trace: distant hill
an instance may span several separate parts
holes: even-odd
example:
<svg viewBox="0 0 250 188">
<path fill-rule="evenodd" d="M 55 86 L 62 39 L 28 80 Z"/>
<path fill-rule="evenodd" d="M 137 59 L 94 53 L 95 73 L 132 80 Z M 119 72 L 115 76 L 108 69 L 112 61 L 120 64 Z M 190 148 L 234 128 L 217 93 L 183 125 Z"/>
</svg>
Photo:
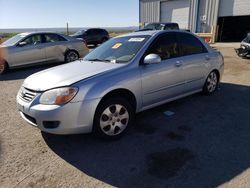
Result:
<svg viewBox="0 0 250 188">
<path fill-rule="evenodd" d="M 0 33 L 18 33 L 23 32 L 40 31 L 44 31 L 61 32 L 66 32 L 66 28 L 17 28 L 13 29 L 0 29 Z M 125 31 L 133 31 L 138 30 L 139 27 L 135 26 L 130 26 L 132 27 L 102 27 L 110 32 Z M 71 27 L 73 28 L 69 28 L 69 32 L 75 32 L 82 29 L 88 29 L 88 27 Z"/>
</svg>

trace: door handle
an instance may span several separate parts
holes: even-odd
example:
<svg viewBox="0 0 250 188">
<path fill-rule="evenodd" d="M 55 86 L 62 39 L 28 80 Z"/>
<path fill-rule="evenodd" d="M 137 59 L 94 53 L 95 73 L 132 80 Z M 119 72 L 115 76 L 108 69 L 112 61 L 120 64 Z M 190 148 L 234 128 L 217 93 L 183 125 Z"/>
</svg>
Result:
<svg viewBox="0 0 250 188">
<path fill-rule="evenodd" d="M 175 66 L 178 67 L 182 66 L 182 61 L 176 61 Z"/>
</svg>

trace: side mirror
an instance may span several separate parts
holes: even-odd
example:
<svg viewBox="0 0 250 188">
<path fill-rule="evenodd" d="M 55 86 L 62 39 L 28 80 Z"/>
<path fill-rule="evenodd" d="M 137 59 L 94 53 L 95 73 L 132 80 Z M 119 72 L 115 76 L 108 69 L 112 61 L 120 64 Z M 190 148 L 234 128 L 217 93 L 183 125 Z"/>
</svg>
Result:
<svg viewBox="0 0 250 188">
<path fill-rule="evenodd" d="M 158 64 L 162 62 L 160 61 L 162 61 L 160 56 L 156 54 L 151 54 L 147 55 L 144 59 L 144 64 Z"/>
<path fill-rule="evenodd" d="M 23 46 L 27 45 L 27 43 L 25 42 L 22 42 L 18 43 L 18 46 L 22 47 Z"/>
</svg>

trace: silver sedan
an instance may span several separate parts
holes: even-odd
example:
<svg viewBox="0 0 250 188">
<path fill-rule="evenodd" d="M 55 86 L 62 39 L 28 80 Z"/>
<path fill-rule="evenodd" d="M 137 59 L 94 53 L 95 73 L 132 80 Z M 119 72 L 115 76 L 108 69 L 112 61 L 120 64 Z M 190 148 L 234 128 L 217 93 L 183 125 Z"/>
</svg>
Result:
<svg viewBox="0 0 250 188">
<path fill-rule="evenodd" d="M 17 96 L 17 105 L 21 115 L 27 122 L 43 131 L 55 134 L 72 134 L 93 132 L 97 135 L 107 138 L 117 138 L 124 134 L 133 121 L 135 113 L 199 92 L 209 95 L 215 92 L 223 73 L 224 67 L 223 57 L 219 52 L 214 50 L 194 35 L 190 33 L 182 31 L 147 31 L 145 32 L 137 32 L 111 39 L 91 52 L 82 60 L 52 68 L 32 75 L 25 80 Z"/>
<path fill-rule="evenodd" d="M 82 57 L 88 53 L 88 49 L 84 41 L 79 40 L 62 34 L 47 32 L 35 32 L 31 33 L 22 33 L 15 36 L 9 39 L 0 45 L 0 50 L 5 52 L 0 63 L 0 74 L 5 72 L 9 68 L 13 68 L 23 66 L 32 65 L 40 63 L 68 62 L 76 60 L 80 57 Z"/>
</svg>

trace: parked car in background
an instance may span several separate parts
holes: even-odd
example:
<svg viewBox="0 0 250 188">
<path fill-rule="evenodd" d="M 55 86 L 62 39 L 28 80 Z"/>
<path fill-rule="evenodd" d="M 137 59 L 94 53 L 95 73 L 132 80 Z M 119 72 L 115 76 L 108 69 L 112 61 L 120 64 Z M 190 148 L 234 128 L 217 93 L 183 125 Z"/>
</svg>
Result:
<svg viewBox="0 0 250 188">
<path fill-rule="evenodd" d="M 140 31 L 156 30 L 179 30 L 179 25 L 177 23 L 173 23 L 169 22 L 170 23 L 148 23 L 144 28 L 139 30 Z"/>
<path fill-rule="evenodd" d="M 244 40 L 243 38 L 243 41 L 241 43 L 240 48 L 235 49 L 236 52 L 239 57 L 245 58 L 249 56 L 250 54 L 250 32 Z"/>
<path fill-rule="evenodd" d="M 75 38 L 80 38 L 84 40 L 85 40 L 88 45 L 93 45 L 98 46 L 96 45 L 101 44 L 107 41 L 110 37 L 109 38 L 109 34 L 105 29 L 95 28 L 90 28 L 92 29 L 85 30 L 81 30 L 72 35 L 69 35 Z"/>
<path fill-rule="evenodd" d="M 17 96 L 17 105 L 21 115 L 27 122 L 43 131 L 55 134 L 67 134 L 86 133 L 93 132 L 99 136 L 107 138 L 116 138 L 124 134 L 133 121 L 135 113 L 202 91 L 206 94 L 209 95 L 215 92 L 223 74 L 224 64 L 222 55 L 193 34 L 182 31 L 146 31 L 144 32 L 135 32 L 125 35 L 113 38 L 89 53 L 83 60 L 55 67 L 32 75 L 25 80 Z"/>
<path fill-rule="evenodd" d="M 4 63 L 0 63 L 0 74 L 5 72 L 9 68 L 13 68 L 23 66 L 29 66 L 40 63 L 68 62 L 74 61 L 87 54 L 89 51 L 87 47 L 83 41 L 61 34 L 49 32 L 33 32 L 29 33 L 24 33 L 18 34 L 1 44 L 0 47 L 5 53 L 4 58 Z"/>
</svg>

